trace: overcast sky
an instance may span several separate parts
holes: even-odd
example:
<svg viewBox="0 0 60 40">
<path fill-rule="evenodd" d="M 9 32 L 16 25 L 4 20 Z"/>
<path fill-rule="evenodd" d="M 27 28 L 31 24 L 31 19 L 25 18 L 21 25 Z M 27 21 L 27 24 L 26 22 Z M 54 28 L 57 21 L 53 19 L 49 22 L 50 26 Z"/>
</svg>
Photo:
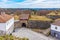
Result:
<svg viewBox="0 0 60 40">
<path fill-rule="evenodd" d="M 0 8 L 60 8 L 60 0 L 0 0 Z"/>
</svg>

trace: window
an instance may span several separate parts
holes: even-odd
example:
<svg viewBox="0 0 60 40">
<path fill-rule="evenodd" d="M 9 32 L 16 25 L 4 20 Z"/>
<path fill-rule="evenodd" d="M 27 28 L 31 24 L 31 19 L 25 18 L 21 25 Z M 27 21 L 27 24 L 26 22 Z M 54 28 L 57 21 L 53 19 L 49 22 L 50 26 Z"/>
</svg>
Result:
<svg viewBox="0 0 60 40">
<path fill-rule="evenodd" d="M 57 27 L 54 28 L 57 29 Z"/>
</svg>

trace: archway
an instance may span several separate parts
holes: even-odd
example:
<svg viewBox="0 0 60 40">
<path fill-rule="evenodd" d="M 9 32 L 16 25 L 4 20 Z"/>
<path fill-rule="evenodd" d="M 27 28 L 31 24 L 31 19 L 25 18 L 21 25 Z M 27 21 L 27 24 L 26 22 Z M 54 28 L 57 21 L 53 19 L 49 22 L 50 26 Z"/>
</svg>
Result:
<svg viewBox="0 0 60 40">
<path fill-rule="evenodd" d="M 26 23 L 22 23 L 22 27 L 26 27 Z"/>
</svg>

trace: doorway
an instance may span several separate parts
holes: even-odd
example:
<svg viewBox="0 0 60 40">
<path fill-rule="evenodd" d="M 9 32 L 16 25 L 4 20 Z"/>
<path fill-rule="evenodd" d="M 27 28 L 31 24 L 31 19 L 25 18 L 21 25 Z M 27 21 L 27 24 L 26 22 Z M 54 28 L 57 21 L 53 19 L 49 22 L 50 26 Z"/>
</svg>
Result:
<svg viewBox="0 0 60 40">
<path fill-rule="evenodd" d="M 22 23 L 22 27 L 26 27 L 26 23 Z"/>
<path fill-rule="evenodd" d="M 54 36 L 57 37 L 57 35 L 58 34 L 54 33 Z"/>
</svg>

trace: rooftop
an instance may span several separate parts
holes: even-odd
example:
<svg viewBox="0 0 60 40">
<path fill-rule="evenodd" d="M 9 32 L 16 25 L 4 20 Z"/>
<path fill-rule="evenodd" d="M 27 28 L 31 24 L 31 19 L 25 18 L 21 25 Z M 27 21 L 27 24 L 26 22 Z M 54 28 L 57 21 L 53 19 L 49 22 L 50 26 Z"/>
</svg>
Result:
<svg viewBox="0 0 60 40">
<path fill-rule="evenodd" d="M 57 12 L 57 13 L 53 11 L 48 14 L 46 15 L 60 15 L 60 12 Z"/>
<path fill-rule="evenodd" d="M 55 25 L 60 26 L 60 19 L 56 19 L 58 20 L 55 20 L 55 22 L 51 24 Z"/>
<path fill-rule="evenodd" d="M 31 19 L 30 17 L 29 20 L 35 20 L 46 21 L 52 21 L 52 19 L 48 18 L 45 16 L 43 16 L 31 15 Z"/>
<path fill-rule="evenodd" d="M 13 17 L 9 15 L 4 13 L 1 13 L 0 16 L 0 23 L 4 23 L 10 19 L 11 18 Z"/>
<path fill-rule="evenodd" d="M 30 14 L 21 14 L 20 17 L 20 19 L 24 20 L 27 19 L 28 21 L 29 15 Z"/>
</svg>

